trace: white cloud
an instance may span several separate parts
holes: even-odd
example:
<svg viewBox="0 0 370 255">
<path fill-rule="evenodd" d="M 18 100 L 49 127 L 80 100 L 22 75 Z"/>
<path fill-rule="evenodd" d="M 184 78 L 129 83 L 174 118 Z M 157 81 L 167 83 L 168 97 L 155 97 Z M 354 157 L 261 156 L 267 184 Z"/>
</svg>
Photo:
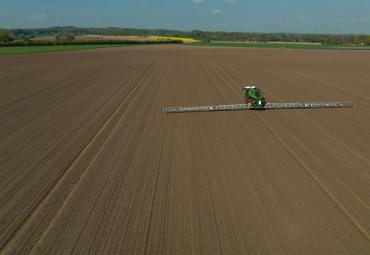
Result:
<svg viewBox="0 0 370 255">
<path fill-rule="evenodd" d="M 216 10 L 212 10 L 211 12 L 213 15 L 217 15 L 222 14 L 222 11 L 218 9 L 214 9 Z"/>
<path fill-rule="evenodd" d="M 297 14 L 295 18 L 300 21 L 306 21 L 309 19 L 307 17 L 302 14 L 298 14 L 298 16 Z"/>
<path fill-rule="evenodd" d="M 47 15 L 45 14 L 33 14 L 27 17 L 33 20 L 43 20 L 47 19 Z"/>
<path fill-rule="evenodd" d="M 351 23 L 352 22 L 355 22 L 362 23 L 370 21 L 370 16 L 368 17 L 365 16 L 361 17 L 354 17 L 350 18 Z"/>
<path fill-rule="evenodd" d="M 202 4 L 206 1 L 202 0 L 193 0 L 193 3 L 196 4 Z"/>
<path fill-rule="evenodd" d="M 240 0 L 224 0 L 225 3 L 236 3 Z"/>
</svg>

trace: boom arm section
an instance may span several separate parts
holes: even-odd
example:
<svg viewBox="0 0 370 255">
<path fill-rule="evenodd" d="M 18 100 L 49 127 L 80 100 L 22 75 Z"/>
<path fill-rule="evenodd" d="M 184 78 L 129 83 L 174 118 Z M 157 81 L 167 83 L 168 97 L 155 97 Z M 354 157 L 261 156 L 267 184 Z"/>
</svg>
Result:
<svg viewBox="0 0 370 255">
<path fill-rule="evenodd" d="M 171 107 L 165 107 L 161 110 L 166 113 L 174 113 L 195 112 L 223 111 L 249 110 L 258 109 L 262 109 L 254 107 L 250 104 L 230 104 L 228 105 L 220 105 L 198 106 Z M 348 108 L 353 106 L 352 102 L 308 102 L 306 103 L 266 103 L 263 110 L 284 109 L 298 109 L 319 108 Z"/>
</svg>

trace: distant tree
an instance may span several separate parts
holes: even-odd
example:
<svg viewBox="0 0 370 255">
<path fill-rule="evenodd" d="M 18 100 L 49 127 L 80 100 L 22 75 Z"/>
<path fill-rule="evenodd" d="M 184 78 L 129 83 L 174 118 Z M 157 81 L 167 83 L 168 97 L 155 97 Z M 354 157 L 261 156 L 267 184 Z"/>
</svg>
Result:
<svg viewBox="0 0 370 255">
<path fill-rule="evenodd" d="M 19 37 L 25 42 L 30 42 L 32 38 L 33 40 L 34 36 L 30 35 L 23 35 Z"/>
<path fill-rule="evenodd" d="M 206 33 L 199 30 L 193 30 L 191 33 L 191 35 L 192 37 L 197 39 L 201 39 L 206 37 Z"/>
<path fill-rule="evenodd" d="M 361 35 L 357 36 L 354 40 L 355 45 L 356 44 L 363 45 L 370 45 L 370 36 L 368 35 Z"/>
<path fill-rule="evenodd" d="M 9 34 L 5 32 L 0 32 L 0 42 L 10 42 L 14 40 L 14 38 Z"/>
<path fill-rule="evenodd" d="M 70 42 L 75 40 L 75 37 L 72 35 L 68 33 L 64 32 L 57 34 L 55 39 L 56 39 L 57 42 Z"/>
</svg>

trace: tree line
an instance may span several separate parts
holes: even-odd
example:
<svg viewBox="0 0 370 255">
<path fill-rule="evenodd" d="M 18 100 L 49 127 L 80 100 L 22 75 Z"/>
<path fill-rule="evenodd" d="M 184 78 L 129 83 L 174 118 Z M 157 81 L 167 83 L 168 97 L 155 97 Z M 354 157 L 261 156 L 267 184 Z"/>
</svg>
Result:
<svg viewBox="0 0 370 255">
<path fill-rule="evenodd" d="M 0 29 L 0 42 L 7 42 L 15 40 L 28 40 L 40 36 L 49 36 L 54 35 L 67 34 L 72 36 L 92 34 L 99 35 L 136 35 L 147 36 L 152 35 L 163 36 L 186 37 L 192 38 L 206 42 L 215 41 L 234 41 L 242 42 L 246 41 L 269 42 L 289 42 L 320 43 L 326 45 L 348 45 L 352 44 L 359 45 L 370 45 L 370 35 L 334 34 L 308 34 L 286 33 L 262 33 L 240 32 L 228 32 L 218 31 L 214 32 L 197 30 L 189 31 L 190 32 L 184 31 L 161 29 L 143 29 L 121 28 L 114 27 L 102 28 L 82 28 L 70 26 L 66 27 L 56 27 L 32 29 Z"/>
<path fill-rule="evenodd" d="M 207 41 L 237 41 L 244 42 L 242 41 L 263 42 L 283 42 L 320 43 L 324 45 L 348 45 L 352 44 L 361 45 L 370 45 L 370 35 L 356 35 L 324 34 L 307 34 L 285 33 L 255 33 L 233 32 L 206 32 L 198 30 L 193 30 L 190 35 L 195 39 Z"/>
</svg>

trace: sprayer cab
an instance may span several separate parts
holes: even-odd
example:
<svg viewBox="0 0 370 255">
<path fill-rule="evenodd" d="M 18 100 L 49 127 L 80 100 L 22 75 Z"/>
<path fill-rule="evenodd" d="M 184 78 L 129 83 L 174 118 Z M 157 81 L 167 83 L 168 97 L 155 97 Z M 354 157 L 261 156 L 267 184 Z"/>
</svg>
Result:
<svg viewBox="0 0 370 255">
<path fill-rule="evenodd" d="M 250 85 L 243 87 L 242 92 L 243 90 L 244 99 L 244 103 L 253 107 L 253 109 L 265 109 L 265 107 L 266 103 L 265 98 L 262 94 L 262 92 L 260 89 L 253 85 Z"/>
</svg>

